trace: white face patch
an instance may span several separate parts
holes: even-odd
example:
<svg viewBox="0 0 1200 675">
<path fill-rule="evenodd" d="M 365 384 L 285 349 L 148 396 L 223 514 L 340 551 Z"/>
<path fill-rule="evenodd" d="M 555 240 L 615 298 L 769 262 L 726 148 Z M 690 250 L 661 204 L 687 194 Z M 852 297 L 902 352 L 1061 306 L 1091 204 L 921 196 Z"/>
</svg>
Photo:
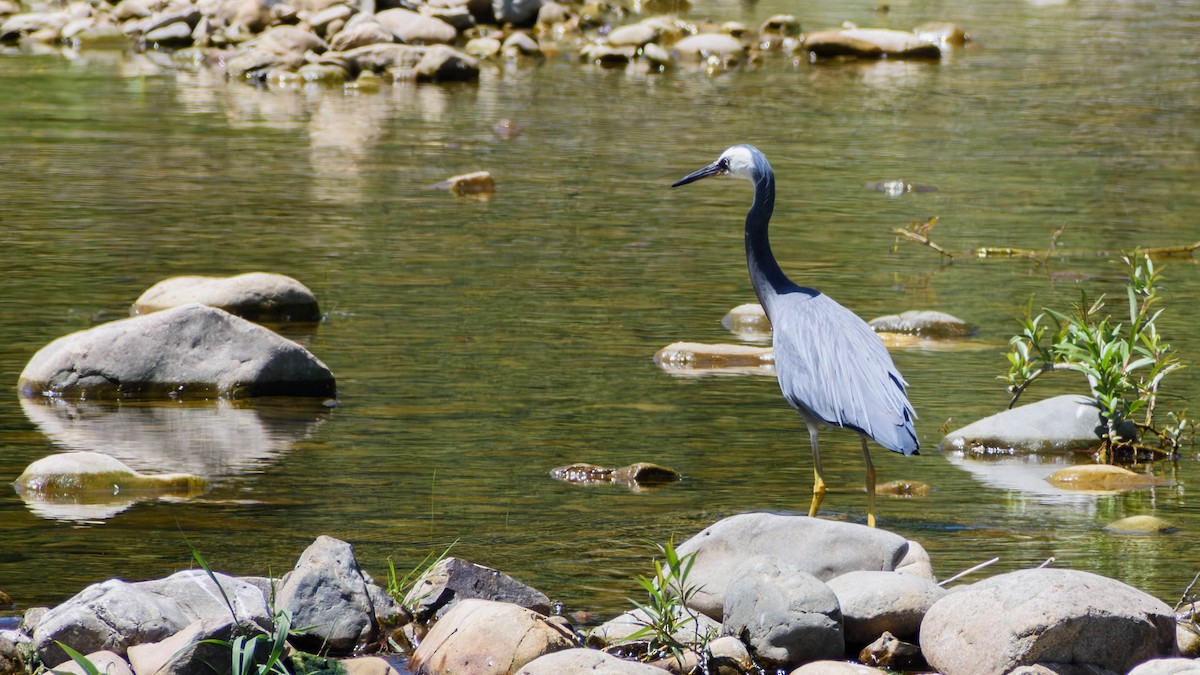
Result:
<svg viewBox="0 0 1200 675">
<path fill-rule="evenodd" d="M 747 147 L 738 145 L 727 149 L 721 156 L 719 161 L 724 161 L 727 168 L 727 176 L 754 181 L 754 161 L 751 152 Z"/>
</svg>

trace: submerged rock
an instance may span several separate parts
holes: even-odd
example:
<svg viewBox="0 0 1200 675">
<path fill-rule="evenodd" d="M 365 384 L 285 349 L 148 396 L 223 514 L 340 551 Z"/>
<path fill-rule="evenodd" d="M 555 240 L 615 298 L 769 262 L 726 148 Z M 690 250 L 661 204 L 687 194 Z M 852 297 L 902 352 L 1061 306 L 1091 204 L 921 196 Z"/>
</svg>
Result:
<svg viewBox="0 0 1200 675">
<path fill-rule="evenodd" d="M 869 325 L 877 332 L 911 334 L 933 338 L 949 338 L 968 337 L 975 332 L 975 328 L 961 319 L 942 312 L 923 310 L 910 310 L 899 314 L 879 317 L 868 321 Z"/>
<path fill-rule="evenodd" d="M 432 186 L 436 189 L 443 189 L 448 190 L 457 195 L 483 195 L 492 194 L 495 189 L 494 179 L 488 171 L 479 171 L 466 174 L 456 175 Z"/>
<path fill-rule="evenodd" d="M 558 480 L 583 485 L 608 484 L 614 483 L 634 487 L 657 485 L 678 481 L 682 477 L 674 469 L 651 463 L 638 463 L 614 469 L 585 463 L 577 463 L 551 470 L 551 476 Z"/>
<path fill-rule="evenodd" d="M 676 342 L 665 347 L 655 354 L 654 361 L 662 369 L 672 371 L 697 371 L 727 369 L 763 369 L 772 367 L 774 362 L 772 349 L 768 347 L 756 347 L 741 345 L 719 344 L 705 344 L 689 342 Z"/>
<path fill-rule="evenodd" d="M 130 491 L 166 493 L 188 496 L 200 493 L 207 489 L 207 481 L 198 476 L 184 473 L 156 474 L 141 474 L 114 457 L 96 452 L 81 451 L 55 454 L 32 462 L 14 482 L 17 492 L 37 494 L 37 499 L 69 498 L 73 499 L 84 498 L 90 494 L 108 496 Z"/>
<path fill-rule="evenodd" d="M 1047 452 L 1066 452 L 1095 448 L 1099 443 L 1104 428 L 1096 402 L 1086 396 L 1062 395 L 1007 410 L 975 422 L 948 434 L 939 444 L 940 449 L 985 454 L 1009 454 Z"/>
<path fill-rule="evenodd" d="M 772 327 L 763 307 L 758 303 L 746 303 L 738 306 L 729 311 L 722 319 L 722 325 L 728 330 L 733 333 L 745 336 L 759 336 L 766 337 L 771 334 Z"/>
<path fill-rule="evenodd" d="M 1175 618 L 1169 607 L 1159 600 L 1118 581 L 1087 572 L 1045 568 L 1018 571 L 989 578 L 949 594 L 932 605 L 920 629 L 920 646 L 930 666 L 944 675 L 974 674 L 984 672 L 1009 672 L 1021 666 L 1063 663 L 1121 673 L 1148 659 L 1176 654 Z"/>
<path fill-rule="evenodd" d="M 1177 532 L 1178 528 L 1158 517 L 1147 515 L 1136 515 L 1120 519 L 1108 524 L 1104 529 L 1110 532 L 1121 534 L 1166 534 Z"/>
<path fill-rule="evenodd" d="M 18 379 L 18 390 L 25 397 L 51 396 L 68 398 L 131 399 L 161 399 L 185 396 L 235 398 L 274 395 L 309 396 L 335 396 L 335 379 L 326 366 L 304 348 L 267 329 L 216 308 L 193 303 L 151 314 L 112 322 L 59 338 L 35 353 Z"/>
<path fill-rule="evenodd" d="M 316 322 L 322 318 L 315 295 L 299 281 L 285 275 L 256 272 L 227 277 L 189 276 L 173 277 L 157 283 L 147 290 L 133 303 L 134 314 L 146 314 L 190 303 L 198 303 L 218 308 L 251 321 L 290 322 Z"/>
<path fill-rule="evenodd" d="M 1124 468 L 1105 464 L 1093 464 L 1073 466 L 1058 470 L 1047 479 L 1050 483 L 1058 487 L 1075 490 L 1102 490 L 1106 491 L 1143 488 L 1161 484 L 1165 481 L 1158 477 L 1136 473 Z"/>
<path fill-rule="evenodd" d="M 898 497 L 925 497 L 933 492 L 932 487 L 928 484 L 921 481 L 909 480 L 894 480 L 876 485 L 876 494 Z"/>
</svg>

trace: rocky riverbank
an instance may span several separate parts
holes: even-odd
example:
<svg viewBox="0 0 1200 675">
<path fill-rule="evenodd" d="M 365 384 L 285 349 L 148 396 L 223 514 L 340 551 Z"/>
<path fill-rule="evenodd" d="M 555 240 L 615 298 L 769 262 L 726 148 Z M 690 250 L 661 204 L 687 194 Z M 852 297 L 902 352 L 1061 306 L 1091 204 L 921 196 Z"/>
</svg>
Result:
<svg viewBox="0 0 1200 675">
<path fill-rule="evenodd" d="M 774 55 L 799 60 L 907 58 L 937 60 L 944 50 L 965 44 L 967 36 L 953 23 L 932 22 L 904 31 L 845 26 L 804 34 L 799 19 L 789 15 L 772 16 L 756 27 L 718 19 L 693 21 L 678 18 L 691 7 L 688 0 L 649 0 L 630 3 L 607 0 L 559 3 L 554 0 L 137 0 L 58 2 L 0 0 L 0 42 L 29 52 L 54 46 L 70 49 L 135 49 L 162 56 L 155 61 L 172 68 L 214 68 L 234 79 L 283 87 L 313 84 L 370 88 L 393 82 L 474 80 L 486 64 L 536 64 L 547 59 L 566 58 L 605 67 L 633 67 L 655 72 L 682 65 L 719 71 Z"/>
<path fill-rule="evenodd" d="M 233 577 L 204 568 L 179 572 L 163 579 L 134 582 L 114 579 L 91 585 L 58 607 L 26 609 L 19 629 L 0 631 L 0 674 L 31 672 L 39 666 L 84 674 L 75 650 L 104 673 L 135 675 L 231 672 L 236 643 L 259 663 L 273 663 L 289 672 L 476 674 L 653 673 L 707 670 L 722 673 L 883 673 L 882 668 L 970 675 L 978 673 L 1179 673 L 1200 671 L 1200 643 L 1193 606 L 1177 613 L 1161 601 L 1119 581 L 1087 572 L 1049 568 L 1022 570 L 967 583 L 938 584 L 923 546 L 893 533 L 852 523 L 750 512 L 716 522 L 675 549 L 690 566 L 672 627 L 680 658 L 646 658 L 647 639 L 636 631 L 654 622 L 649 606 L 592 626 L 572 621 L 548 595 L 496 570 L 451 557 L 436 562 L 404 593 L 382 587 L 357 564 L 351 544 L 322 535 L 301 554 L 294 568 L 281 578 Z"/>
</svg>

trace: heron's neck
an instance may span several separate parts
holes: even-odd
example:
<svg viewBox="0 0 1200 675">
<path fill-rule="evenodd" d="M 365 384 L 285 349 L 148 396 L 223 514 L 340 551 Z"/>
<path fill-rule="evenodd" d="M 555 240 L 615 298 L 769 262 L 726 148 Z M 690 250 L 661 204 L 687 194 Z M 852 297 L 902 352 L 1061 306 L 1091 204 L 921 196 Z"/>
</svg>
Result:
<svg viewBox="0 0 1200 675">
<path fill-rule="evenodd" d="M 768 239 L 768 225 L 773 212 L 775 193 L 774 175 L 768 172 L 755 182 L 754 199 L 746 218 L 745 229 L 745 244 L 750 277 L 760 303 L 769 311 L 771 300 L 793 284 L 784 274 L 773 256 Z"/>
</svg>

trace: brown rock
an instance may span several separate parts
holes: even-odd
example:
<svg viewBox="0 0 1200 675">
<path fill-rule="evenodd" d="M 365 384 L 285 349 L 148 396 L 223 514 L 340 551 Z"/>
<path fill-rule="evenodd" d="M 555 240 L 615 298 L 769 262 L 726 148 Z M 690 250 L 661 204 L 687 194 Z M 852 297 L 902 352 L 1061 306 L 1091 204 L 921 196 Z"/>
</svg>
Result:
<svg viewBox="0 0 1200 675">
<path fill-rule="evenodd" d="M 580 646 L 577 637 L 545 616 L 516 605 L 469 598 L 459 603 L 433 626 L 413 654 L 409 665 L 413 671 L 433 675 L 512 675 L 537 658 L 553 652 Z"/>
</svg>

